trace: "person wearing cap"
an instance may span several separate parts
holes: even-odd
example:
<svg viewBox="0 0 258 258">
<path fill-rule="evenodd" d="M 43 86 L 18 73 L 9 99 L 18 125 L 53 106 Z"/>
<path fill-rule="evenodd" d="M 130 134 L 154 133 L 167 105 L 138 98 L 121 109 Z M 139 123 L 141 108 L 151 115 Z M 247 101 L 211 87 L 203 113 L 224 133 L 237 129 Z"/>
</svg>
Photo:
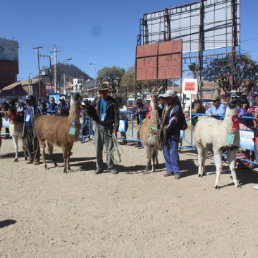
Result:
<svg viewBox="0 0 258 258">
<path fill-rule="evenodd" d="M 132 108 L 132 111 L 136 113 L 137 115 L 137 123 L 138 125 L 142 123 L 141 122 L 145 119 L 148 112 L 148 108 L 144 105 L 143 104 L 142 99 L 137 99 L 136 102 L 136 106 Z"/>
<path fill-rule="evenodd" d="M 22 136 L 26 139 L 26 144 L 29 156 L 29 161 L 26 163 L 31 164 L 34 162 L 35 166 L 39 164 L 40 153 L 39 152 L 37 141 L 33 128 L 35 116 L 37 114 L 42 114 L 42 112 L 40 108 L 36 105 L 35 99 L 33 95 L 27 95 L 26 98 L 27 108 L 26 106 L 24 121 L 23 132 Z"/>
<path fill-rule="evenodd" d="M 56 115 L 59 116 L 69 116 L 70 105 L 69 104 L 65 99 L 65 96 L 61 96 L 63 97 L 60 97 L 60 102 L 57 106 L 57 110 Z"/>
<path fill-rule="evenodd" d="M 96 169 L 95 174 L 99 174 L 104 171 L 103 154 L 103 148 L 105 144 L 107 158 L 106 156 L 108 171 L 114 174 L 118 173 L 116 169 L 114 169 L 113 157 L 112 152 L 113 144 L 112 133 L 114 133 L 116 137 L 119 125 L 119 112 L 117 104 L 115 100 L 110 96 L 109 97 L 109 92 L 108 85 L 102 84 L 99 89 L 99 97 L 92 102 L 92 104 L 87 106 L 89 116 L 91 116 L 95 122 L 95 131 L 94 135 L 96 151 Z"/>
<path fill-rule="evenodd" d="M 41 111 L 43 115 L 46 115 L 47 113 L 47 108 L 46 101 L 43 99 L 41 99 L 40 103 L 39 107 L 40 106 Z"/>
<path fill-rule="evenodd" d="M 162 96 L 162 94 L 160 94 L 158 98 L 158 110 L 159 118 L 161 118 L 163 110 L 165 106 L 165 100 Z"/>
<path fill-rule="evenodd" d="M 57 110 L 57 103 L 55 102 L 55 98 L 53 97 L 51 97 L 50 102 L 48 105 L 48 108 L 47 113 L 51 115 L 55 115 Z"/>
<path fill-rule="evenodd" d="M 165 99 L 166 104 L 163 110 L 161 121 L 161 134 L 163 154 L 165 159 L 165 164 L 167 172 L 163 175 L 166 177 L 169 176 L 174 175 L 175 179 L 181 179 L 181 172 L 179 167 L 179 163 L 178 146 L 180 134 L 179 121 L 180 112 L 184 113 L 183 112 L 181 107 L 180 102 L 176 94 L 173 90 L 167 90 L 161 97 Z"/>
<path fill-rule="evenodd" d="M 123 126 L 125 126 L 124 131 L 121 132 L 121 138 L 123 139 L 121 144 L 125 145 L 127 144 L 126 137 L 126 132 L 128 128 L 128 120 L 126 119 L 127 115 L 126 113 L 120 113 L 123 112 L 127 111 L 127 107 L 122 105 L 122 98 L 120 97 L 116 97 L 115 100 L 117 103 L 119 111 L 119 117 L 121 122 L 125 121 L 125 125 Z"/>
<path fill-rule="evenodd" d="M 224 116 L 226 111 L 226 109 L 225 105 L 221 103 L 221 99 L 220 96 L 216 95 L 215 95 L 212 100 L 213 100 L 213 104 L 210 108 L 206 110 L 206 115 L 219 119 L 220 119 L 220 116 Z"/>
</svg>

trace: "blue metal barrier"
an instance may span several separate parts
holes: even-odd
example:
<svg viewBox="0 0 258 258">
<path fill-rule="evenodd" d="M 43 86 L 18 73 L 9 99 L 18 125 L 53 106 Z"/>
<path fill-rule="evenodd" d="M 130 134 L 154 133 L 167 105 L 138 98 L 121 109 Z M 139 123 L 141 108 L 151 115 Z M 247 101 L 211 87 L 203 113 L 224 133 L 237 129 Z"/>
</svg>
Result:
<svg viewBox="0 0 258 258">
<path fill-rule="evenodd" d="M 252 151 L 255 151 L 255 146 L 253 141 L 253 145 L 250 141 L 253 137 L 251 136 L 252 138 L 249 137 L 249 142 L 243 140 L 243 136 L 241 139 L 241 134 L 244 134 L 246 131 L 246 134 L 251 134 L 255 132 L 251 130 L 248 130 L 240 129 L 240 149 L 244 149 Z M 196 150 L 196 149 L 193 145 L 193 129 L 194 127 L 192 123 L 191 122 L 190 134 L 190 138 L 191 139 L 187 140 L 185 135 L 185 131 L 181 131 L 180 139 L 181 137 L 189 146 L 179 146 L 179 148 L 187 149 L 192 150 Z M 192 121 L 194 118 L 198 118 L 200 116 L 208 116 L 204 114 L 194 113 L 192 113 Z M 240 159 L 236 158 L 238 160 L 250 163 L 255 165 L 258 166 L 258 164 L 255 162 L 250 161 L 252 160 Z M 253 117 L 251 116 L 241 116 L 238 118 L 248 119 L 252 119 L 253 121 Z M 223 120 L 225 116 L 218 116 Z M 189 118 L 185 121 L 190 121 L 190 118 Z M 223 155 L 225 156 L 225 152 Z"/>
</svg>

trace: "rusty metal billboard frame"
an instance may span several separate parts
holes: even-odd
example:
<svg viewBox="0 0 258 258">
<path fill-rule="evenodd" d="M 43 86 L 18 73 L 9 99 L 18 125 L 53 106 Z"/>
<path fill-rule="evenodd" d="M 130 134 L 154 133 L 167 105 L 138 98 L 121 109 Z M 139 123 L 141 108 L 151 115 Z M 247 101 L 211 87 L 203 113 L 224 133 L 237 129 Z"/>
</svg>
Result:
<svg viewBox="0 0 258 258">
<path fill-rule="evenodd" d="M 182 40 L 174 40 L 172 41 L 168 41 L 159 43 L 140 46 L 136 47 L 135 75 L 136 81 L 147 80 L 153 80 L 172 79 L 170 78 L 176 79 L 180 79 L 182 76 Z"/>
<path fill-rule="evenodd" d="M 237 50 L 240 50 L 240 14 L 241 0 L 199 0 L 199 1 L 184 5 L 150 13 L 144 14 L 142 19 L 140 19 L 140 32 L 137 38 L 137 46 L 145 45 L 177 39 L 183 39 L 183 50 L 182 60 L 192 63 L 192 59 L 197 60 L 199 71 L 199 81 L 202 82 L 202 72 L 204 60 L 204 57 L 211 59 L 223 55 L 231 55 L 232 59 L 232 85 L 234 85 L 235 61 L 235 55 Z M 189 48 L 184 44 L 190 44 Z M 215 37 L 218 33 L 219 39 Z M 218 14 L 220 14 L 220 18 L 218 19 Z M 212 15 L 215 19 L 212 21 Z M 223 11 L 226 14 L 223 16 Z M 213 44 L 214 48 L 210 46 Z"/>
</svg>

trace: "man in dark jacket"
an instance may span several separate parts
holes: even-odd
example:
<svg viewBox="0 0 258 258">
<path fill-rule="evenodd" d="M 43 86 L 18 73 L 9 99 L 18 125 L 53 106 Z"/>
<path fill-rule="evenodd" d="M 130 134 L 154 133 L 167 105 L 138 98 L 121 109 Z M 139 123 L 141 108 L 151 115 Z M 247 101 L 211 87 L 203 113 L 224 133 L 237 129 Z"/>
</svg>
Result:
<svg viewBox="0 0 258 258">
<path fill-rule="evenodd" d="M 114 168 L 112 156 L 113 141 L 112 137 L 112 133 L 114 133 L 116 137 L 119 125 L 119 112 L 117 104 L 113 98 L 108 95 L 108 86 L 104 83 L 99 89 L 99 97 L 90 105 L 88 105 L 88 114 L 92 117 L 96 124 L 95 129 L 95 135 L 94 133 L 96 152 L 96 169 L 95 174 L 99 174 L 103 172 L 104 168 L 103 160 L 102 156 L 103 152 L 103 147 L 105 143 L 105 145 L 107 156 L 107 161 L 108 171 L 114 174 L 119 173 Z"/>
<path fill-rule="evenodd" d="M 180 112 L 183 112 L 175 92 L 171 90 L 167 90 L 161 97 L 165 98 L 166 104 L 163 110 L 161 121 L 161 133 L 163 145 L 163 152 L 165 160 L 165 164 L 167 172 L 163 176 L 170 176 L 174 174 L 176 180 L 181 178 L 181 172 L 179 166 L 178 144 L 180 135 L 179 120 Z"/>
<path fill-rule="evenodd" d="M 33 95 L 27 95 L 26 98 L 27 107 L 25 111 L 25 116 L 23 130 L 23 136 L 26 140 L 26 146 L 28 151 L 29 157 L 29 161 L 26 163 L 31 164 L 34 162 L 35 166 L 39 164 L 40 155 L 39 151 L 36 137 L 33 129 L 35 116 L 37 114 L 42 114 L 42 112 L 40 108 L 36 105 L 35 99 Z"/>
</svg>

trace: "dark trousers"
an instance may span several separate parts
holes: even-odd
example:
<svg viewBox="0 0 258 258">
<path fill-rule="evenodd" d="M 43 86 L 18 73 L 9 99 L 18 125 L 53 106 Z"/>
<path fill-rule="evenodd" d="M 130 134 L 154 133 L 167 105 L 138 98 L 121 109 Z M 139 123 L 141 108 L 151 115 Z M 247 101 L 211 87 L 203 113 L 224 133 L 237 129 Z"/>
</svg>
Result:
<svg viewBox="0 0 258 258">
<path fill-rule="evenodd" d="M 25 135 L 26 141 L 26 145 L 29 155 L 30 162 L 34 160 L 35 157 L 35 160 L 39 161 L 40 154 L 39 152 L 39 148 L 36 137 L 35 136 L 32 128 L 26 128 L 26 137 Z"/>
<path fill-rule="evenodd" d="M 96 158 L 96 169 L 104 170 L 103 155 L 103 147 L 105 144 L 106 151 L 106 155 L 107 165 L 108 169 L 112 169 L 114 166 L 112 156 L 112 150 L 113 146 L 112 133 L 113 129 L 109 127 L 105 127 L 100 125 L 96 125 L 95 129 L 94 140 L 95 138 Z"/>
</svg>

